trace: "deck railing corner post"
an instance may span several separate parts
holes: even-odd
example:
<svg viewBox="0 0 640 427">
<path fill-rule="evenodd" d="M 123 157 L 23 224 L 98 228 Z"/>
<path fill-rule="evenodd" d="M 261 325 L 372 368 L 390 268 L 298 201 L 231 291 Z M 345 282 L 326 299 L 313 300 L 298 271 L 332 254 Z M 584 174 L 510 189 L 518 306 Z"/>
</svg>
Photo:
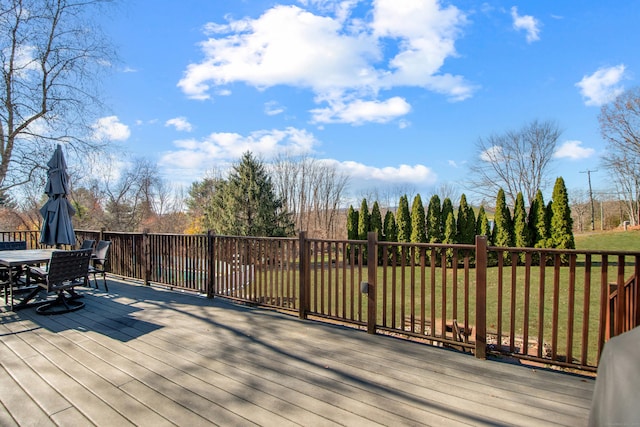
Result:
<svg viewBox="0 0 640 427">
<path fill-rule="evenodd" d="M 477 235 L 475 240 L 476 248 L 476 330 L 475 357 L 481 359 L 486 359 L 487 335 L 486 327 L 487 309 L 487 266 L 488 252 L 487 237 L 482 235 Z"/>
</svg>

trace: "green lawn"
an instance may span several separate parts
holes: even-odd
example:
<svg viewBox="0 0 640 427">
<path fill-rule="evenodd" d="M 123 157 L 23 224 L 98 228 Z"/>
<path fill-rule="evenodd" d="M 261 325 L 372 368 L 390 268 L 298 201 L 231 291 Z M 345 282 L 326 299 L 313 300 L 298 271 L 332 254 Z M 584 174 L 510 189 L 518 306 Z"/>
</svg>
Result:
<svg viewBox="0 0 640 427">
<path fill-rule="evenodd" d="M 632 251 L 636 252 L 640 251 L 640 230 L 629 230 L 625 231 L 595 232 L 575 235 L 576 248 L 580 250 L 600 250 L 623 251 Z"/>
</svg>

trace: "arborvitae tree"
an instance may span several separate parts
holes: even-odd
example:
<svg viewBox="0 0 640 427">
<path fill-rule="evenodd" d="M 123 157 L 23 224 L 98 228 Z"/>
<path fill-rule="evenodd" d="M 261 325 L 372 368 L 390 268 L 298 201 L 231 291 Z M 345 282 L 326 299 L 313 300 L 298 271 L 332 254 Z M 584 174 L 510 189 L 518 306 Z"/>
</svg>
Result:
<svg viewBox="0 0 640 427">
<path fill-rule="evenodd" d="M 293 235 L 294 227 L 289 215 L 283 208 L 281 200 L 277 198 L 270 178 L 262 162 L 253 157 L 250 152 L 246 152 L 241 159 L 233 168 L 227 180 L 218 183 L 211 208 L 210 217 L 215 220 L 214 228 L 217 233 L 224 234 L 246 236 L 288 236 Z"/>
<path fill-rule="evenodd" d="M 417 194 L 414 198 L 412 205 L 411 212 L 411 242 L 418 243 L 426 243 L 427 241 L 425 226 L 425 213 L 424 206 L 422 202 L 420 194 Z"/>
<path fill-rule="evenodd" d="M 367 234 L 370 229 L 370 216 L 366 199 L 362 199 L 361 206 L 359 211 L 358 226 L 358 240 L 367 240 Z"/>
<path fill-rule="evenodd" d="M 476 224 L 475 215 L 472 208 L 468 205 L 465 194 L 462 193 L 458 210 L 457 223 L 457 243 L 464 244 L 474 244 Z"/>
<path fill-rule="evenodd" d="M 370 231 L 374 231 L 377 233 L 377 237 L 379 241 L 383 241 L 383 228 L 381 212 L 380 213 L 379 205 L 376 200 L 373 205 L 370 217 Z"/>
<path fill-rule="evenodd" d="M 549 247 L 549 230 L 547 222 L 547 214 L 542 192 L 538 190 L 535 198 L 532 202 L 529 212 L 528 221 L 532 247 L 541 248 Z"/>
<path fill-rule="evenodd" d="M 441 215 L 442 221 L 442 231 L 444 235 L 444 231 L 446 223 L 446 219 L 449 213 L 451 213 L 454 217 L 454 221 L 455 219 L 454 209 L 451 199 L 447 197 L 443 200 L 442 205 L 442 211 Z"/>
<path fill-rule="evenodd" d="M 411 236 L 411 218 L 409 210 L 408 199 L 406 195 L 400 197 L 398 209 L 396 215 L 396 223 L 398 231 L 398 242 L 410 242 Z"/>
<path fill-rule="evenodd" d="M 396 223 L 398 231 L 398 242 L 410 242 L 411 236 L 411 218 L 409 210 L 408 199 L 406 195 L 400 197 L 398 209 L 396 215 Z M 408 253 L 404 260 L 405 262 L 408 261 Z M 402 248 L 399 248 L 399 251 L 402 252 Z"/>
<path fill-rule="evenodd" d="M 358 237 L 358 221 L 359 215 L 358 211 L 354 210 L 352 205 L 350 205 L 347 214 L 347 238 L 350 240 L 356 240 Z"/>
<path fill-rule="evenodd" d="M 527 221 L 527 216 L 523 194 L 519 192 L 516 198 L 516 203 L 514 209 L 514 215 L 513 219 L 514 227 L 514 245 L 517 247 L 531 247 L 531 241 Z"/>
<path fill-rule="evenodd" d="M 370 216 L 366 199 L 363 199 L 361 205 L 359 213 L 358 226 L 358 240 L 367 240 L 367 235 L 370 228 Z M 366 265 L 368 254 L 366 244 L 362 248 L 362 263 Z"/>
<path fill-rule="evenodd" d="M 349 240 L 358 240 L 358 223 L 359 215 L 358 211 L 354 210 L 351 205 L 348 210 L 347 217 L 347 236 Z M 347 259 L 350 260 L 352 251 L 352 246 L 350 243 L 347 247 Z M 354 251 L 354 256 L 357 256 L 357 251 Z"/>
<path fill-rule="evenodd" d="M 478 214 L 476 221 L 476 235 L 480 235 L 487 236 L 488 244 L 490 245 L 492 244 L 491 239 L 491 231 L 489 223 L 484 206 L 481 205 L 479 209 Z"/>
<path fill-rule="evenodd" d="M 573 225 L 569 204 L 568 195 L 563 178 L 559 176 L 555 183 L 552 195 L 552 199 L 551 238 L 554 248 L 565 249 L 575 249 L 575 242 L 572 229 Z"/>
<path fill-rule="evenodd" d="M 512 247 L 514 242 L 513 233 L 513 228 L 511 216 L 509 209 L 506 204 L 505 195 L 504 191 L 501 189 L 498 193 L 496 202 L 496 206 L 494 232 L 494 245 L 501 247 Z M 506 252 L 504 258 L 506 262 L 509 262 L 510 258 Z"/>
<path fill-rule="evenodd" d="M 427 241 L 430 243 L 441 243 L 443 240 L 444 220 L 442 216 L 442 212 L 440 199 L 438 195 L 433 195 L 430 200 L 427 211 L 426 218 L 426 225 Z"/>
<path fill-rule="evenodd" d="M 393 212 L 390 210 L 388 210 L 385 215 L 384 222 L 384 229 L 385 241 L 390 242 L 398 242 L 398 233 L 395 218 Z M 389 247 L 388 254 L 388 261 L 390 265 L 393 260 L 393 256 L 394 252 L 397 253 L 397 247 L 393 248 Z"/>
<path fill-rule="evenodd" d="M 452 244 L 456 243 L 457 235 L 457 228 L 456 221 L 454 217 L 453 212 L 448 211 L 444 226 L 443 243 L 448 244 Z M 447 261 L 450 263 L 452 259 L 453 255 L 453 249 L 447 249 L 446 254 Z M 436 260 L 436 264 L 440 264 L 440 260 Z"/>
<path fill-rule="evenodd" d="M 514 235 L 514 245 L 521 248 L 530 247 L 530 238 L 528 225 L 526 219 L 527 216 L 523 194 L 519 192 L 516 197 L 516 203 L 514 209 L 513 225 Z M 519 255 L 519 259 L 521 263 L 525 261 L 525 253 L 521 252 Z"/>
</svg>

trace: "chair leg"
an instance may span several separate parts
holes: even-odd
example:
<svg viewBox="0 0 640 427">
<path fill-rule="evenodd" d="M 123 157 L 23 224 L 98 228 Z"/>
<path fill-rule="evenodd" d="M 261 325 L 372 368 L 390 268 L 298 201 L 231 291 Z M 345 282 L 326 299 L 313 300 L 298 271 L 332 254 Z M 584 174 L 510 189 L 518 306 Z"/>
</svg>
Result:
<svg viewBox="0 0 640 427">
<path fill-rule="evenodd" d="M 107 273 L 103 272 L 103 280 L 105 288 L 105 291 L 108 292 L 109 292 L 107 283 L 106 278 L 106 274 Z"/>
</svg>

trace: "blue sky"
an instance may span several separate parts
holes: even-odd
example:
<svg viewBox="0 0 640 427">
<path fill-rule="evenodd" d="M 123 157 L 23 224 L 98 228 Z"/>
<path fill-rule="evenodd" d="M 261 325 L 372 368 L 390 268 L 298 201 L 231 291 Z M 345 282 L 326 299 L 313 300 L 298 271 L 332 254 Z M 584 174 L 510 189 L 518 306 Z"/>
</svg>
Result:
<svg viewBox="0 0 640 427">
<path fill-rule="evenodd" d="M 478 138 L 520 127 L 534 120 L 556 120 L 563 131 L 553 165 L 553 176 L 563 176 L 569 189 L 587 189 L 586 170 L 599 170 L 591 175 L 594 189 L 608 189 L 608 180 L 598 161 L 606 146 L 599 133 L 597 118 L 601 106 L 623 90 L 638 85 L 640 33 L 637 29 L 640 1 L 517 1 L 352 0 L 244 1 L 168 0 L 146 1 L 127 0 L 100 22 L 114 42 L 122 62 L 103 84 L 110 112 L 95 124 L 96 132 L 128 153 L 127 159 L 141 155 L 158 163 L 163 178 L 186 186 L 212 169 L 224 169 L 248 149 L 267 161 L 277 154 L 302 154 L 325 160 L 352 177 L 351 191 L 407 185 L 426 196 L 443 184 L 453 184 L 469 195 L 473 191 L 465 185 L 469 164 L 477 155 L 474 145 Z"/>
</svg>

